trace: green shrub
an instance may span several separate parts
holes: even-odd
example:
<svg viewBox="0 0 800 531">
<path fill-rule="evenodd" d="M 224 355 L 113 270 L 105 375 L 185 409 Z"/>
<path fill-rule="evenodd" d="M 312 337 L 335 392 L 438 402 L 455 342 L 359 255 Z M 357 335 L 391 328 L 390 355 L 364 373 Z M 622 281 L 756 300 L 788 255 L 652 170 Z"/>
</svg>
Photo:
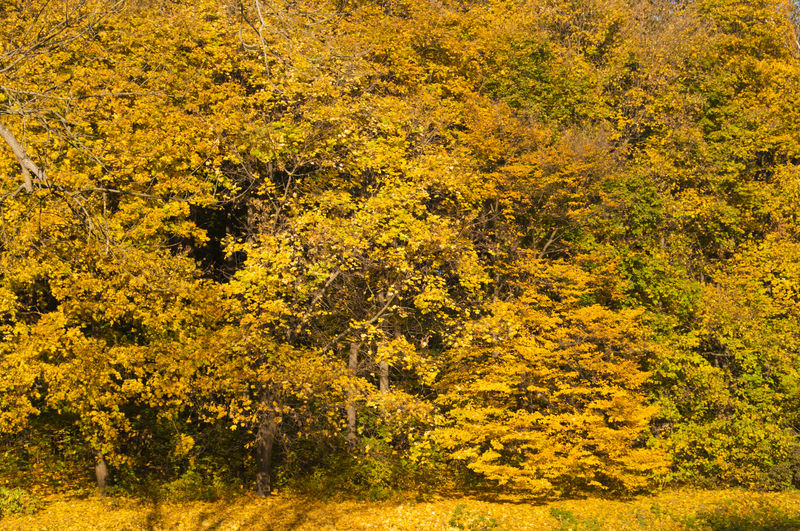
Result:
<svg viewBox="0 0 800 531">
<path fill-rule="evenodd" d="M 18 514 L 32 514 L 38 511 L 43 505 L 41 499 L 21 488 L 8 488 L 0 487 L 0 518 Z"/>
<path fill-rule="evenodd" d="M 471 511 L 467 510 L 465 504 L 458 504 L 455 508 L 452 516 L 449 521 L 449 525 L 454 528 L 469 531 L 500 531 L 499 524 L 496 519 L 487 515 L 477 514 Z"/>
<path fill-rule="evenodd" d="M 698 513 L 684 522 L 689 529 L 710 529 L 714 531 L 787 531 L 800 529 L 800 511 L 796 514 L 788 514 L 780 508 L 765 503 L 761 503 L 755 506 L 727 503 Z"/>
<path fill-rule="evenodd" d="M 359 450 L 351 454 L 330 452 L 326 454 L 307 453 L 307 461 L 314 463 L 313 467 L 297 470 L 291 475 L 281 468 L 275 470 L 279 481 L 288 487 L 311 496 L 327 498 L 333 493 L 337 495 L 352 496 L 362 500 L 382 501 L 396 496 L 401 489 L 408 486 L 410 473 L 401 458 L 393 453 L 390 444 L 377 438 L 363 437 L 359 440 Z"/>
<path fill-rule="evenodd" d="M 575 515 L 570 510 L 558 508 L 551 508 L 550 513 L 552 517 L 559 521 L 559 525 L 556 529 L 560 531 L 582 530 L 583 531 L 600 531 L 601 527 L 600 523 L 594 518 L 581 519 Z"/>
<path fill-rule="evenodd" d="M 192 466 L 178 478 L 162 486 L 163 498 L 173 501 L 188 501 L 192 500 L 211 501 L 217 500 L 233 490 L 219 474 L 213 473 L 198 466 Z"/>
</svg>

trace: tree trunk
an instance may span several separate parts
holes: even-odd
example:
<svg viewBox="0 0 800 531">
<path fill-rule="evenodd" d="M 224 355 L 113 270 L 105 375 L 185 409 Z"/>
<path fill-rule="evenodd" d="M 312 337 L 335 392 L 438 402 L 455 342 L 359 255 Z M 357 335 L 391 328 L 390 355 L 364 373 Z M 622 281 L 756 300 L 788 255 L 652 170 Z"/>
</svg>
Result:
<svg viewBox="0 0 800 531">
<path fill-rule="evenodd" d="M 379 388 L 381 393 L 385 393 L 389 391 L 389 366 L 387 361 L 383 360 L 379 362 Z"/>
<path fill-rule="evenodd" d="M 356 423 L 356 412 L 355 405 L 353 401 L 354 397 L 352 392 L 346 407 L 347 425 L 347 442 L 351 448 L 355 448 L 357 442 Z M 355 377 L 358 364 L 358 351 L 361 344 L 353 342 L 350 346 L 350 350 L 348 368 L 352 376 Z"/>
<path fill-rule="evenodd" d="M 271 475 L 272 455 L 274 443 L 278 429 L 278 425 L 275 412 L 271 411 L 262 414 L 257 431 L 256 446 L 257 476 L 256 480 L 257 486 L 257 495 L 263 497 L 269 495 L 271 491 Z"/>
<path fill-rule="evenodd" d="M 107 483 L 109 475 L 107 464 L 103 454 L 99 451 L 95 451 L 95 472 L 99 496 L 105 496 Z"/>
</svg>

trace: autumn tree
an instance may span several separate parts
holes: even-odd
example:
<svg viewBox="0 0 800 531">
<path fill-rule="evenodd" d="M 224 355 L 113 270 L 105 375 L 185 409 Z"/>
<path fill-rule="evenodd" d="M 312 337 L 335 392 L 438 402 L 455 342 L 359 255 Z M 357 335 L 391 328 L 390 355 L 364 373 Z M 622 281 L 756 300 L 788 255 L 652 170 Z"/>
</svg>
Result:
<svg viewBox="0 0 800 531">
<path fill-rule="evenodd" d="M 14 157 L 3 159 L 3 173 L 24 177 L 4 180 L 2 261 L 5 302 L 4 362 L 12 373 L 26 376 L 12 386 L 18 399 L 4 415 L 10 430 L 22 428 L 28 415 L 75 418 L 82 438 L 97 458 L 98 483 L 103 490 L 108 463 L 120 466 L 131 460 L 120 448 L 144 428 L 146 408 L 162 409 L 159 418 L 167 420 L 171 405 L 183 403 L 188 395 L 177 377 L 194 363 L 180 354 L 197 355 L 199 351 L 181 348 L 174 357 L 164 357 L 179 342 L 191 343 L 194 333 L 215 320 L 206 305 L 219 298 L 200 274 L 190 251 L 203 246 L 206 236 L 191 220 L 192 208 L 215 202 L 214 188 L 226 186 L 220 171 L 224 157 L 218 132 L 206 121 L 216 85 L 209 77 L 190 77 L 207 59 L 180 52 L 175 39 L 200 37 L 187 32 L 187 12 L 162 12 L 163 20 L 153 20 L 136 8 L 120 12 L 121 5 L 83 2 L 59 7 L 53 4 L 9 6 L 8 48 L 4 50 L 4 136 Z M 185 106 L 187 94 L 205 106 L 202 113 Z M 210 11 L 203 31 L 214 31 L 218 16 Z M 161 123 L 149 120 L 155 111 L 165 118 Z M 173 54 L 157 54 L 168 46 Z M 172 91 L 181 84 L 183 94 Z"/>
</svg>

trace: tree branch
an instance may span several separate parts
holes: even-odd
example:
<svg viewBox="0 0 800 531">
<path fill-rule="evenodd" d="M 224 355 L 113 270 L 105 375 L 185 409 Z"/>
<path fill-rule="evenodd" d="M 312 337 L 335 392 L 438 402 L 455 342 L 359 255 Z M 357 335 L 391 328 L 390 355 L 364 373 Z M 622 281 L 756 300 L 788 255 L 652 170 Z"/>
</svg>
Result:
<svg viewBox="0 0 800 531">
<path fill-rule="evenodd" d="M 395 285 L 392 285 L 388 291 L 389 291 L 386 302 L 380 310 L 368 320 L 362 323 L 360 323 L 358 327 L 350 326 L 329 342 L 322 350 L 324 352 L 326 351 L 349 333 L 357 328 L 371 325 L 375 322 L 387 311 L 398 294 L 394 291 Z"/>
<path fill-rule="evenodd" d="M 0 123 L 0 136 L 6 143 L 10 147 L 21 167 L 22 171 L 24 189 L 28 193 L 32 193 L 34 188 L 31 176 L 31 172 L 42 182 L 46 182 L 46 175 L 32 160 L 28 155 L 27 152 L 10 130 Z"/>
<path fill-rule="evenodd" d="M 293 335 L 299 334 L 302 330 L 302 328 L 309 319 L 315 307 L 330 286 L 341 274 L 341 269 L 337 269 L 328 279 L 319 291 L 315 295 L 313 299 L 307 307 L 307 308 L 293 332 L 290 329 L 287 333 L 287 341 L 291 341 Z"/>
</svg>

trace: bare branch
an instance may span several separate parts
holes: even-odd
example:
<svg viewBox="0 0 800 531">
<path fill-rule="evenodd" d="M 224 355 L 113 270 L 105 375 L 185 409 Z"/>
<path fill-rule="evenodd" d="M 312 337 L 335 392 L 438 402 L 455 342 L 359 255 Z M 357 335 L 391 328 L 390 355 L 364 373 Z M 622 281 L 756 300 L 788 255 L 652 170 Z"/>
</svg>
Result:
<svg viewBox="0 0 800 531">
<path fill-rule="evenodd" d="M 306 324 L 317 304 L 330 286 L 341 274 L 341 269 L 337 269 L 328 279 L 318 292 L 315 295 L 312 301 L 308 304 L 307 308 L 293 332 L 290 329 L 287 333 L 287 340 L 291 341 L 293 334 L 298 334 L 302 331 L 302 327 Z"/>
<path fill-rule="evenodd" d="M 396 285 L 392 285 L 389 289 L 385 304 L 370 319 L 362 323 L 361 326 L 368 326 L 376 322 L 387 311 L 397 295 L 397 291 L 394 291 Z M 332 346 L 356 328 L 351 325 L 332 340 L 321 350 L 324 352 L 326 351 Z"/>
<path fill-rule="evenodd" d="M 543 246 L 537 257 L 537 258 L 542 259 L 546 254 L 549 248 L 557 239 L 560 235 L 558 229 L 553 229 L 547 241 Z"/>
<path fill-rule="evenodd" d="M 21 37 L 23 42 L 11 47 L 8 51 L 0 55 L 0 74 L 11 72 L 20 67 L 22 63 L 34 57 L 50 53 L 54 50 L 60 49 L 90 33 L 95 27 L 112 14 L 124 8 L 125 0 L 116 0 L 101 8 L 89 9 L 87 0 L 80 0 L 68 5 L 61 19 L 50 25 L 45 25 L 39 28 L 35 35 L 32 35 L 37 25 L 44 17 L 44 13 L 48 6 L 49 2 L 45 2 L 41 9 L 34 14 L 29 14 L 30 21 L 25 32 Z M 28 43 L 23 41 L 32 38 Z"/>
</svg>

